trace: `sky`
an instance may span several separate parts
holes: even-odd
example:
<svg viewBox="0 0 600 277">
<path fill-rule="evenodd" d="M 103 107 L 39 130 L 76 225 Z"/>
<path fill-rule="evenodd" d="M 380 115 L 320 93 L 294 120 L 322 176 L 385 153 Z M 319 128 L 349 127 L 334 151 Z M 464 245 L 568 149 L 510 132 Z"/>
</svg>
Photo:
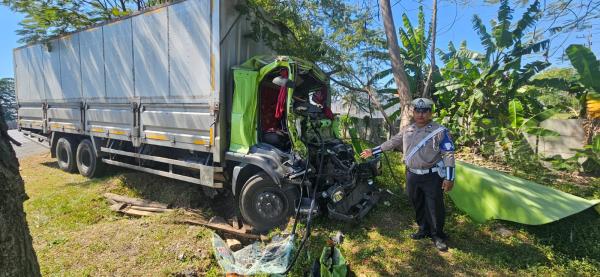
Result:
<svg viewBox="0 0 600 277">
<path fill-rule="evenodd" d="M 446 49 L 449 41 L 453 41 L 458 46 L 462 40 L 466 40 L 470 50 L 483 51 L 477 34 L 472 27 L 471 20 L 474 14 L 479 15 L 487 26 L 489 26 L 489 20 L 496 17 L 498 5 L 482 4 L 482 1 L 466 1 L 472 4 L 456 4 L 458 0 L 438 0 L 438 27 L 437 48 Z M 0 4 L 0 78 L 13 77 L 13 66 L 12 49 L 21 46 L 17 43 L 18 37 L 15 32 L 18 28 L 18 23 L 23 19 L 23 15 L 14 13 Z M 551 55 L 550 60 L 554 66 L 569 66 L 568 62 L 559 60 L 566 47 L 573 43 L 588 44 L 587 36 L 591 36 L 592 50 L 600 59 L 600 31 L 600 20 L 596 20 L 591 28 L 584 32 L 559 35 L 551 41 Z M 396 27 L 400 27 L 402 22 L 401 17 L 402 13 L 406 13 L 415 26 L 417 21 L 416 16 L 418 12 L 419 2 L 423 3 L 427 24 L 429 24 L 431 12 L 430 1 L 392 0 L 392 9 L 395 21 Z M 520 18 L 525 8 L 521 7 L 515 7 L 514 21 Z"/>
</svg>

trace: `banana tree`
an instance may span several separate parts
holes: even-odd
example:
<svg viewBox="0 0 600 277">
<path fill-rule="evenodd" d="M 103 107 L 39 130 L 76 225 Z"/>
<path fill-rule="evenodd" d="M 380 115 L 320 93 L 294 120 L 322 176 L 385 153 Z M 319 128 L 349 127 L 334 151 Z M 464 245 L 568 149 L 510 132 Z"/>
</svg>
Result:
<svg viewBox="0 0 600 277">
<path fill-rule="evenodd" d="M 579 82 L 583 88 L 578 91 L 577 94 L 584 108 L 581 113 L 581 117 L 586 119 L 588 128 L 586 142 L 591 144 L 592 140 L 592 136 L 600 125 L 600 62 L 589 48 L 587 48 L 582 45 L 571 45 L 566 49 L 566 53 L 573 66 L 577 71 L 580 77 Z"/>
<path fill-rule="evenodd" d="M 525 32 L 534 25 L 540 16 L 540 1 L 533 2 L 516 24 L 511 23 L 513 10 L 509 7 L 509 1 L 502 0 L 498 12 L 497 19 L 491 21 L 491 33 L 476 14 L 473 18 L 473 27 L 480 37 L 485 53 L 469 50 L 464 41 L 458 49 L 451 42 L 448 46 L 448 52 L 437 51 L 445 66 L 440 70 L 445 80 L 437 84 L 437 103 L 440 107 L 439 116 L 452 128 L 453 133 L 460 134 L 457 143 L 470 146 L 481 146 L 485 143 L 493 142 L 506 136 L 517 138 L 510 133 L 521 133 L 526 130 L 534 131 L 533 126 L 521 126 L 517 120 L 512 127 L 510 115 L 506 113 L 515 100 L 519 101 L 522 118 L 531 118 L 544 111 L 544 105 L 536 99 L 536 93 L 531 87 L 532 77 L 549 66 L 548 62 L 541 60 L 533 60 L 525 65 L 521 62 L 529 54 L 544 54 L 549 46 L 549 41 L 526 40 Z M 490 130 L 504 130 L 503 132 L 490 132 Z"/>
</svg>

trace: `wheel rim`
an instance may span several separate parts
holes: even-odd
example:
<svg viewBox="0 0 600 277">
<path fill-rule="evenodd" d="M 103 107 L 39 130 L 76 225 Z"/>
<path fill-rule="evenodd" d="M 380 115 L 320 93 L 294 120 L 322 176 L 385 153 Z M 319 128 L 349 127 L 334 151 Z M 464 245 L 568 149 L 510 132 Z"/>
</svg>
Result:
<svg viewBox="0 0 600 277">
<path fill-rule="evenodd" d="M 262 218 L 269 219 L 274 219 L 282 216 L 284 211 L 284 201 L 282 197 L 278 194 L 271 191 L 266 191 L 258 194 L 255 203 L 255 207 L 257 212 Z"/>
</svg>

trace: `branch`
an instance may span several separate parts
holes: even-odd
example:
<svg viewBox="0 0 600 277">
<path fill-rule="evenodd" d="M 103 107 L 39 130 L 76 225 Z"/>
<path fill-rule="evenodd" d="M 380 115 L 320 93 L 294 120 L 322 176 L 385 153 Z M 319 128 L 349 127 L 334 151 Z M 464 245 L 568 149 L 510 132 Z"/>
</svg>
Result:
<svg viewBox="0 0 600 277">
<path fill-rule="evenodd" d="M 432 82 L 433 77 L 433 73 L 436 67 L 435 62 L 435 52 L 436 34 L 437 12 L 437 0 L 433 0 L 432 22 L 431 31 L 432 40 L 431 47 L 431 54 L 430 52 L 431 60 L 431 64 L 426 83 L 423 90 L 422 97 L 427 98 L 431 97 L 429 92 Z"/>
</svg>

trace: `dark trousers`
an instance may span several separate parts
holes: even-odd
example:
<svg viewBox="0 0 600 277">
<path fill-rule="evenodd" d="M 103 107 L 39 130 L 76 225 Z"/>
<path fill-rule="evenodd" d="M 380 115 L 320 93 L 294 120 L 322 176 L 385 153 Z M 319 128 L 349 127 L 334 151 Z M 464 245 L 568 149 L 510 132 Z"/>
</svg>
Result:
<svg viewBox="0 0 600 277">
<path fill-rule="evenodd" d="M 407 191 L 412 204 L 415 210 L 416 216 L 416 221 L 419 226 L 419 231 L 432 237 L 437 237 L 445 240 L 447 237 L 443 230 L 445 219 L 445 211 L 442 184 L 443 180 L 436 172 L 423 175 L 415 174 L 407 170 Z"/>
</svg>

